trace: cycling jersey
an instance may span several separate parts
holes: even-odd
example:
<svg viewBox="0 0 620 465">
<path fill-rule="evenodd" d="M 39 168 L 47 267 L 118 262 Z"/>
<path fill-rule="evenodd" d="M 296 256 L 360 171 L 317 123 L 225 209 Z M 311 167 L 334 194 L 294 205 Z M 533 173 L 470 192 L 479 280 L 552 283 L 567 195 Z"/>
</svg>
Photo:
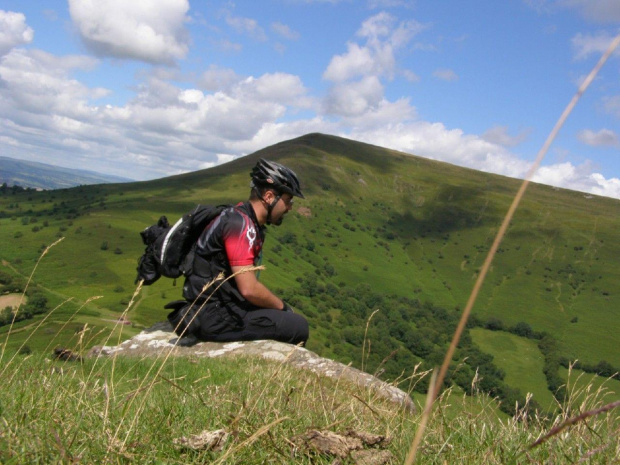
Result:
<svg viewBox="0 0 620 465">
<path fill-rule="evenodd" d="M 207 226 L 197 241 L 195 253 L 193 273 L 186 279 L 183 290 L 183 296 L 187 301 L 203 300 L 209 297 L 213 290 L 219 283 L 215 283 L 209 290 L 203 291 L 204 286 L 217 277 L 219 273 L 223 271 L 225 277 L 229 277 L 232 273 L 231 266 L 247 266 L 257 264 L 263 246 L 265 235 L 265 227 L 259 225 L 250 202 L 245 202 L 225 210 Z M 234 279 L 230 279 L 210 298 L 226 302 L 231 300 L 240 302 L 244 300 L 239 293 Z"/>
</svg>

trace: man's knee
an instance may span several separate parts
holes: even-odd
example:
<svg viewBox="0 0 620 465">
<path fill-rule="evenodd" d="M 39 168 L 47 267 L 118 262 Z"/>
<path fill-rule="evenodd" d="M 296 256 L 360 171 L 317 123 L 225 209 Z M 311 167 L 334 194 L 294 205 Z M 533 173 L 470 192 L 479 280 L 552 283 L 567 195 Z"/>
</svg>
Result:
<svg viewBox="0 0 620 465">
<path fill-rule="evenodd" d="M 305 344 L 309 337 L 309 326 L 308 322 L 305 317 L 299 314 L 287 313 L 287 320 L 289 320 L 286 325 L 287 331 L 286 331 L 290 336 L 290 343 L 294 344 L 298 344 L 300 343 Z"/>
</svg>

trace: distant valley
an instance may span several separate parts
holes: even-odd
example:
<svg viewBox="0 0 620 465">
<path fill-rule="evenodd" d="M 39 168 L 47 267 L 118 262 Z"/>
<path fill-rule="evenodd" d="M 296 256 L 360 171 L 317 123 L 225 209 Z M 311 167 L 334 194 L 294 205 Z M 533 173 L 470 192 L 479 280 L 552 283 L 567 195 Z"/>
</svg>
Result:
<svg viewBox="0 0 620 465">
<path fill-rule="evenodd" d="M 24 161 L 0 156 L 0 184 L 6 184 L 10 187 L 16 185 L 25 188 L 29 188 L 49 190 L 74 187 L 84 185 L 132 182 L 132 179 L 98 173 L 93 171 L 73 169 L 50 165 L 42 163 L 28 161 Z"/>
</svg>

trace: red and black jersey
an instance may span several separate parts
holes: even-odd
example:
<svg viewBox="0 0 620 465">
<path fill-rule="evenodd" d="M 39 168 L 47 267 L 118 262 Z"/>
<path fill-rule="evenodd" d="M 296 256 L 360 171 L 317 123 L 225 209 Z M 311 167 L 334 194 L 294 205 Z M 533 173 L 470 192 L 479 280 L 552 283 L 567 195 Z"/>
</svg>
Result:
<svg viewBox="0 0 620 465">
<path fill-rule="evenodd" d="M 199 238 L 196 245 L 194 263 L 194 272 L 185 281 L 183 292 L 185 300 L 192 301 L 202 296 L 206 299 L 212 292 L 202 290 L 205 284 L 211 281 L 222 271 L 227 278 L 232 274 L 231 266 L 247 266 L 257 264 L 259 259 L 265 237 L 265 228 L 259 225 L 250 202 L 246 202 L 226 209 L 207 226 Z M 221 300 L 242 299 L 236 289 L 234 278 L 227 281 L 230 285 L 223 286 L 214 297 Z"/>
</svg>

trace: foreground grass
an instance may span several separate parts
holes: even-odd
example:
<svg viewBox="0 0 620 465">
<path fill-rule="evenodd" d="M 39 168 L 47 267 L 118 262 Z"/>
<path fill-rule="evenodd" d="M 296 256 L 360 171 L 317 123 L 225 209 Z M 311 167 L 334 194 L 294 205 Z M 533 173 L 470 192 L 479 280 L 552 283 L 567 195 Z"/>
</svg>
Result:
<svg viewBox="0 0 620 465">
<path fill-rule="evenodd" d="M 3 388 L 0 392 L 0 464 L 32 463 L 228 463 L 251 464 L 274 463 L 333 463 L 336 457 L 325 454 L 309 454 L 301 447 L 294 447 L 295 437 L 312 429 L 342 433 L 351 430 L 391 437 L 385 449 L 392 455 L 391 463 L 403 463 L 421 418 L 421 414 L 407 411 L 351 384 L 328 379 L 281 364 L 252 359 L 177 359 L 88 358 L 83 361 L 62 362 L 37 353 L 15 356 L 6 350 L 0 364 Z M 551 421 L 498 417 L 496 403 L 485 396 L 443 395 L 435 406 L 416 463 L 458 463 L 485 464 L 518 463 L 614 463 L 620 452 L 619 419 L 613 411 L 594 416 L 563 431 L 532 450 L 527 447 L 566 418 L 605 405 L 605 392 L 599 390 L 576 402 L 568 401 L 563 411 Z M 177 446 L 174 439 L 223 429 L 230 434 L 221 451 L 197 450 Z M 341 463 L 356 463 L 349 456 Z"/>
</svg>

